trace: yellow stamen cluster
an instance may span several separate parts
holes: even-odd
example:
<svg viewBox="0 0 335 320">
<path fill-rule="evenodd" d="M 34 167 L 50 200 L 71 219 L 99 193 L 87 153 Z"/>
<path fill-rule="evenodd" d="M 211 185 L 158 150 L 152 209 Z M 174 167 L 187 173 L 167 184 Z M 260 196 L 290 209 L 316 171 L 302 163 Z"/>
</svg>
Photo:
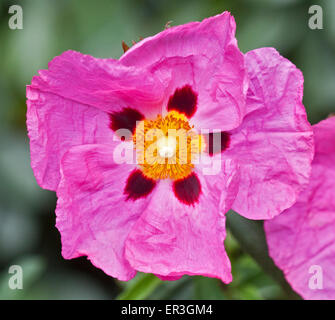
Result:
<svg viewBox="0 0 335 320">
<path fill-rule="evenodd" d="M 187 177 L 192 171 L 194 167 L 193 163 L 196 158 L 203 150 L 205 146 L 202 136 L 194 132 L 194 127 L 190 125 L 186 116 L 176 111 L 170 111 L 164 118 L 159 114 L 155 120 L 143 120 L 137 126 L 133 137 L 133 141 L 136 149 L 137 157 L 137 162 L 141 168 L 144 175 L 153 179 L 165 179 L 169 178 L 173 180 L 181 179 Z"/>
</svg>

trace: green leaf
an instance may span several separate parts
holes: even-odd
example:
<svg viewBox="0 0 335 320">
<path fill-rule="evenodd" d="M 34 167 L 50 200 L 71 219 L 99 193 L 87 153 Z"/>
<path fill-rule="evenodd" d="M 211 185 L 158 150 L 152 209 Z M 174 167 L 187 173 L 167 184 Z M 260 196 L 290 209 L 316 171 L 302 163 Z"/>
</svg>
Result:
<svg viewBox="0 0 335 320">
<path fill-rule="evenodd" d="M 159 278 L 151 274 L 143 274 L 139 273 L 133 280 L 131 280 L 123 291 L 116 299 L 119 300 L 137 300 L 146 299 L 159 285 L 163 283 Z"/>
<path fill-rule="evenodd" d="M 228 298 L 225 294 L 224 291 L 224 287 L 223 283 L 219 280 L 214 278 L 207 278 L 199 276 L 198 277 L 194 277 L 194 283 L 195 291 L 194 298 L 197 300 L 224 300 Z"/>
</svg>

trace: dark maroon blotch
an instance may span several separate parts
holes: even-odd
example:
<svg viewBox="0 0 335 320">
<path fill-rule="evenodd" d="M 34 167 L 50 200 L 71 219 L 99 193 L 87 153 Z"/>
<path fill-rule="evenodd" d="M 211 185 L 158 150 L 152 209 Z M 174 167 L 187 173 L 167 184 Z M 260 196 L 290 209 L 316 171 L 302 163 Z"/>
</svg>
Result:
<svg viewBox="0 0 335 320">
<path fill-rule="evenodd" d="M 230 143 L 230 134 L 227 132 L 213 132 L 215 133 L 204 134 L 205 138 L 207 147 L 206 151 L 210 156 L 214 156 L 213 155 L 224 151 L 229 147 Z"/>
<path fill-rule="evenodd" d="M 130 108 L 125 108 L 121 110 L 121 111 L 110 114 L 111 124 L 110 123 L 110 128 L 114 131 L 121 130 L 117 133 L 119 133 L 121 139 L 123 140 L 127 140 L 131 139 L 131 135 L 130 137 L 129 130 L 133 135 L 136 128 L 136 122 L 144 119 L 144 116 L 138 111 L 134 109 Z M 125 129 L 123 133 L 121 129 Z M 128 130 L 128 135 L 127 133 Z"/>
<path fill-rule="evenodd" d="M 197 95 L 192 89 L 190 85 L 185 85 L 184 87 L 176 89 L 176 90 L 173 95 L 169 98 L 168 105 L 168 111 L 175 110 L 186 115 L 189 119 L 193 116 L 196 111 L 197 105 Z"/>
<path fill-rule="evenodd" d="M 198 202 L 199 197 L 201 192 L 201 184 L 196 174 L 195 173 L 191 173 L 190 175 L 183 179 L 178 180 L 174 181 L 173 186 L 173 190 L 177 198 L 183 203 L 187 205 L 194 205 L 194 203 Z"/>
<path fill-rule="evenodd" d="M 126 186 L 124 192 L 125 195 L 127 195 L 127 200 L 131 199 L 133 200 L 137 200 L 137 199 L 146 197 L 153 190 L 156 185 L 156 181 L 147 177 L 144 176 L 141 170 L 135 169 L 129 176 L 127 180 Z"/>
</svg>

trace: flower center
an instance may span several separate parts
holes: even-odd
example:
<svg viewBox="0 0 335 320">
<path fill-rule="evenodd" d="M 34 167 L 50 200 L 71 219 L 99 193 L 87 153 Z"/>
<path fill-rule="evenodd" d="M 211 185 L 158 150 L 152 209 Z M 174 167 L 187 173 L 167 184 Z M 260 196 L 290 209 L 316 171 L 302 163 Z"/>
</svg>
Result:
<svg viewBox="0 0 335 320">
<path fill-rule="evenodd" d="M 175 155 L 176 149 L 176 139 L 170 136 L 166 137 L 164 137 L 160 138 L 157 142 L 157 146 L 160 158 L 171 158 Z"/>
<path fill-rule="evenodd" d="M 194 127 L 190 125 L 186 116 L 176 111 L 170 111 L 164 118 L 159 114 L 155 120 L 149 120 L 147 119 L 140 121 L 136 127 L 133 139 L 137 155 L 137 161 L 144 175 L 152 179 L 165 179 L 169 178 L 173 180 L 177 180 L 187 177 L 192 171 L 194 167 L 193 163 L 196 158 L 205 148 L 205 144 L 202 136 L 193 131 Z"/>
</svg>

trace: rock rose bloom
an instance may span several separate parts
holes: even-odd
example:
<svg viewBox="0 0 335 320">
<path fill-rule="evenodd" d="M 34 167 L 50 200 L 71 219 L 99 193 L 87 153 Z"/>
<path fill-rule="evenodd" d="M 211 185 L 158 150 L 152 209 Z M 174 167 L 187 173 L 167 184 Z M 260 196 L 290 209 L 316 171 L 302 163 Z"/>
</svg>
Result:
<svg viewBox="0 0 335 320">
<path fill-rule="evenodd" d="M 265 229 L 270 255 L 279 268 L 283 270 L 286 278 L 296 292 L 306 299 L 335 299 L 335 277 L 334 273 L 335 261 L 335 118 L 332 117 L 313 126 L 315 141 L 315 157 L 312 163 L 312 172 L 309 184 L 300 195 L 296 204 L 274 219 L 265 223 Z"/>
<path fill-rule="evenodd" d="M 227 283 L 232 280 L 230 263 L 224 248 L 225 230 L 225 212 L 231 208 L 250 219 L 269 219 L 294 204 L 302 187 L 308 180 L 313 152 L 313 137 L 302 102 L 303 88 L 303 75 L 294 65 L 270 48 L 258 49 L 243 55 L 238 48 L 235 36 L 235 21 L 227 11 L 209 19 L 171 28 L 137 43 L 119 59 L 98 59 L 69 50 L 50 62 L 48 70 L 41 70 L 27 89 L 28 106 L 27 119 L 31 151 L 31 164 L 37 180 L 41 187 L 57 192 L 56 224 L 61 234 L 63 258 L 69 259 L 85 255 L 98 267 L 108 274 L 121 280 L 129 280 L 139 271 L 156 274 L 163 279 L 176 279 L 184 274 L 216 277 Z M 172 130 L 185 132 L 184 144 L 169 134 Z M 157 151 L 147 158 L 142 156 L 151 146 L 150 141 L 155 142 Z M 162 134 L 151 140 L 147 136 L 152 129 Z M 128 161 L 133 152 L 137 161 Z M 207 170 L 211 163 L 215 171 Z"/>
</svg>

